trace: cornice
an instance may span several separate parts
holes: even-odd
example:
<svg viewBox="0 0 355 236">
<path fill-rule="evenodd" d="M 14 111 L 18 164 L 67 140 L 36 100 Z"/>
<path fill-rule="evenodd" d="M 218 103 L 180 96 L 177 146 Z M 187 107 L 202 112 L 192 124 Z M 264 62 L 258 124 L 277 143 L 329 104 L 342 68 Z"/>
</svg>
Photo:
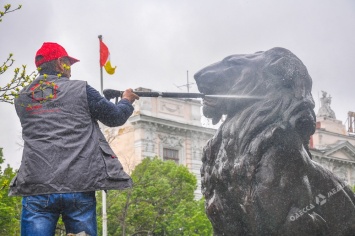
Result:
<svg viewBox="0 0 355 236">
<path fill-rule="evenodd" d="M 169 130 L 173 131 L 186 132 L 190 131 L 191 132 L 196 132 L 205 134 L 210 135 L 214 135 L 216 131 L 216 129 L 199 126 L 186 123 L 176 122 L 177 121 L 168 120 L 160 118 L 159 118 L 141 114 L 130 117 L 128 121 L 133 125 L 144 124 L 149 124 Z"/>
<path fill-rule="evenodd" d="M 331 162 L 335 162 L 348 164 L 355 165 L 355 161 L 339 158 L 332 157 L 324 155 L 323 155 L 322 151 L 321 153 L 315 153 L 314 150 L 310 150 L 310 151 L 312 155 L 312 157 L 320 159 L 325 159 Z"/>
<path fill-rule="evenodd" d="M 343 138 L 355 140 L 355 136 L 349 135 L 345 135 L 341 134 L 328 131 L 322 128 L 318 128 L 313 135 L 317 133 L 322 133 L 338 137 L 342 137 Z"/>
</svg>

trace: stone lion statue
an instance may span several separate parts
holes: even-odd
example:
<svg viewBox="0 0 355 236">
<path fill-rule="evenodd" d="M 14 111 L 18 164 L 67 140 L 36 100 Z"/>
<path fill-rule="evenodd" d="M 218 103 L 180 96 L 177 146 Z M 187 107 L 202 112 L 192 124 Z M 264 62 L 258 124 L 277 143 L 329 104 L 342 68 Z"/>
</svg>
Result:
<svg viewBox="0 0 355 236">
<path fill-rule="evenodd" d="M 203 102 L 203 112 L 206 117 L 211 118 L 214 124 L 218 123 L 223 115 L 227 116 L 216 133 L 204 148 L 201 171 L 202 179 L 202 191 L 206 201 L 206 212 L 213 226 L 215 235 L 293 235 L 297 236 L 334 235 L 355 235 L 355 195 L 346 184 L 329 171 L 312 160 L 309 150 L 309 140 L 315 129 L 314 103 L 311 92 L 312 80 L 304 64 L 289 50 L 282 48 L 274 48 L 269 50 L 252 54 L 232 55 L 197 72 L 194 77 L 200 92 L 207 94 L 219 94 L 263 97 L 259 99 L 205 98 Z"/>
</svg>

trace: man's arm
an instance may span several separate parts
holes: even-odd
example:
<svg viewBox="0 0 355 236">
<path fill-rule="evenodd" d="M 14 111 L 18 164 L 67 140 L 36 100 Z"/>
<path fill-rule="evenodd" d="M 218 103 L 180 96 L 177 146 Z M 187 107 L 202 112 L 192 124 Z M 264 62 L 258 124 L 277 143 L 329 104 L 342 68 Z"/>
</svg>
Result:
<svg viewBox="0 0 355 236">
<path fill-rule="evenodd" d="M 107 126 L 112 127 L 119 126 L 123 125 L 132 114 L 134 109 L 131 103 L 127 98 L 123 98 L 119 101 L 117 105 L 108 101 L 106 98 L 102 97 L 98 91 L 87 84 L 86 88 L 87 92 L 87 97 L 90 111 L 91 115 L 94 119 L 98 120 Z"/>
</svg>

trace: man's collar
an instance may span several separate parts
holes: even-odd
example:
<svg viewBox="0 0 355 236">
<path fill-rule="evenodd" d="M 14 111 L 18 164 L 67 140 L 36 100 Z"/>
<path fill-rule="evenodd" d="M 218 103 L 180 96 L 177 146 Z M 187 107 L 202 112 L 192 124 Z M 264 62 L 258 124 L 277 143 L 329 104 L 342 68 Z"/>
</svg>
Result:
<svg viewBox="0 0 355 236">
<path fill-rule="evenodd" d="M 44 74 L 49 75 L 57 75 L 61 73 L 54 71 L 42 71 L 44 72 L 40 71 L 40 75 L 43 76 Z"/>
</svg>

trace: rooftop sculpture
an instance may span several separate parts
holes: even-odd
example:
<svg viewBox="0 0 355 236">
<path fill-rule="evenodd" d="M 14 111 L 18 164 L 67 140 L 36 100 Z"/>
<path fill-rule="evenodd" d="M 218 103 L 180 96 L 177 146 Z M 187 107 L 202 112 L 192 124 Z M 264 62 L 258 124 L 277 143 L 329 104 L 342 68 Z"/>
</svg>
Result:
<svg viewBox="0 0 355 236">
<path fill-rule="evenodd" d="M 336 119 L 335 113 L 334 112 L 331 108 L 330 106 L 332 97 L 329 95 L 327 98 L 327 92 L 323 91 L 322 92 L 322 97 L 320 98 L 321 106 L 316 116 L 329 118 Z"/>
<path fill-rule="evenodd" d="M 314 102 L 311 94 L 312 80 L 304 64 L 289 50 L 281 48 L 274 48 L 267 51 L 250 54 L 232 55 L 197 72 L 194 77 L 201 93 L 208 94 L 220 94 L 265 97 L 261 100 L 245 100 L 204 97 L 203 112 L 206 117 L 211 118 L 214 124 L 218 123 L 222 116 L 226 115 L 225 120 L 204 149 L 201 172 L 202 180 L 202 191 L 206 201 L 206 212 L 213 226 L 215 235 L 251 236 L 256 235 L 353 235 L 355 231 L 355 196 L 346 184 L 330 172 L 311 160 L 311 155 L 308 149 L 309 139 L 315 130 Z"/>
</svg>

